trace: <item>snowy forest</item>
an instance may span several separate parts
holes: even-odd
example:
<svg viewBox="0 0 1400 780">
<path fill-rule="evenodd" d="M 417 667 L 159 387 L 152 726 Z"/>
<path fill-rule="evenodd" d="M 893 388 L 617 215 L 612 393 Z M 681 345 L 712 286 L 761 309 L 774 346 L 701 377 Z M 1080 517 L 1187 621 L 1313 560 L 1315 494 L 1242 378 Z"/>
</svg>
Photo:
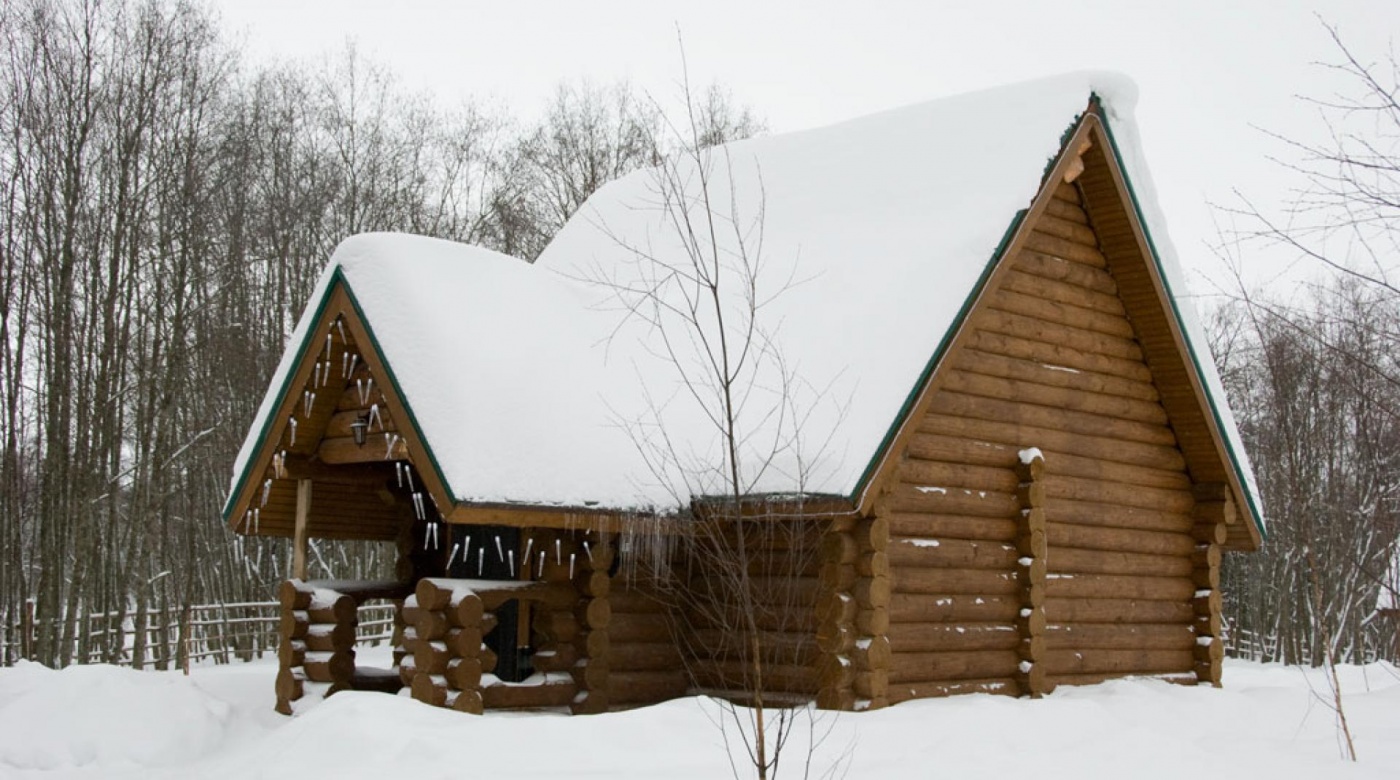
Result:
<svg viewBox="0 0 1400 780">
<path fill-rule="evenodd" d="M 197 3 L 0 0 L 0 447 L 0 646 L 6 663 L 16 659 L 15 631 L 29 602 L 41 626 L 32 656 L 57 667 L 91 655 L 82 615 L 267 599 L 288 570 L 288 544 L 234 536 L 220 518 L 233 460 L 311 287 L 334 246 L 347 235 L 368 231 L 403 231 L 477 244 L 530 260 L 599 185 L 679 150 L 656 98 L 628 86 L 562 82 L 548 106 L 526 107 L 479 101 L 449 107 L 401 85 L 390 71 L 349 47 L 310 63 L 254 64 L 245 59 L 211 11 Z M 1289 252 L 1315 267 L 1302 291 L 1256 290 L 1241 282 L 1211 314 L 1213 348 L 1261 483 L 1270 535 L 1262 553 L 1229 557 L 1224 585 L 1231 651 L 1242 656 L 1300 664 L 1396 657 L 1396 624 L 1377 609 L 1394 598 L 1396 538 L 1400 533 L 1400 288 L 1394 278 L 1400 244 L 1400 121 L 1395 62 L 1369 66 L 1339 44 L 1335 54 L 1355 91 L 1317 104 L 1335 132 L 1324 140 L 1287 139 L 1298 188 L 1290 209 L 1278 215 L 1244 201 L 1220 206 L 1230 219 L 1218 262 L 1239 267 L 1257 252 Z M 719 85 L 699 93 L 699 144 L 712 145 L 766 131 L 761 108 L 742 106 Z M 311 577 L 366 577 L 393 563 L 393 551 L 367 542 L 312 548 Z M 528 122 L 513 112 L 539 108 Z"/>
</svg>

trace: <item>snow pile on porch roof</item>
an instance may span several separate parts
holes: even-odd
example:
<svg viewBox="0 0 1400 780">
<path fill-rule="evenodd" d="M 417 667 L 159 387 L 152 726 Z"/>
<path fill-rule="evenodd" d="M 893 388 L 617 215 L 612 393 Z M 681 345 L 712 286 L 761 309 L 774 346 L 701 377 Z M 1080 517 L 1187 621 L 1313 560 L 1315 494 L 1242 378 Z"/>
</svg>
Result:
<svg viewBox="0 0 1400 780">
<path fill-rule="evenodd" d="M 761 259 L 759 320 L 781 351 L 783 370 L 763 370 L 744 384 L 755 388 L 739 420 L 744 439 L 745 487 L 751 492 L 855 494 L 933 355 L 947 339 L 1021 210 L 1029 206 L 1067 131 L 1098 94 L 1120 146 L 1172 287 L 1184 290 L 1137 147 L 1131 114 L 1136 89 L 1119 75 L 1074 74 L 915 105 L 814 130 L 740 141 L 711 152 L 701 166 L 681 161 L 674 171 L 694 219 L 701 175 L 707 177 L 720 255 L 733 267 L 742 236 L 751 259 Z M 655 171 L 640 171 L 606 186 L 591 198 L 532 266 L 492 252 L 418 237 L 375 235 L 348 238 L 336 251 L 292 343 L 305 339 L 311 313 L 338 273 L 350 287 L 449 488 L 458 500 L 623 508 L 677 505 L 693 495 L 722 492 L 723 437 L 696 399 L 715 409 L 716 388 L 687 386 L 678 377 L 677 363 L 696 376 L 706 371 L 694 334 L 672 328 L 664 332 L 627 313 L 613 283 L 631 286 L 656 267 L 637 262 L 642 255 L 682 264 L 685 248 Z M 1208 353 L 1198 358 L 1237 458 L 1245 457 Z M 287 358 L 279 371 L 235 472 L 240 474 L 290 365 Z M 1202 351 L 1206 342 L 1188 306 L 1182 306 L 1188 336 Z M 730 305 L 744 293 L 731 271 L 724 285 Z M 708 250 L 709 232 L 700 231 L 699 246 Z"/>
</svg>

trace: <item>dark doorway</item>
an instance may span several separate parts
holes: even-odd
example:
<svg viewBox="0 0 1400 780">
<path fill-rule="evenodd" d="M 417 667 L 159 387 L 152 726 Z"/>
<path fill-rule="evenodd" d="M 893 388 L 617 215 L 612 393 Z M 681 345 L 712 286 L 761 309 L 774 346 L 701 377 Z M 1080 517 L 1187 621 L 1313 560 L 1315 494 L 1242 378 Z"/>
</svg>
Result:
<svg viewBox="0 0 1400 780">
<path fill-rule="evenodd" d="M 452 533 L 449 549 L 459 549 L 448 571 L 448 577 L 464 579 L 513 580 L 519 579 L 521 529 L 504 526 L 479 526 L 451 525 Z M 497 618 L 497 627 L 483 638 L 485 643 L 498 657 L 494 674 L 504 682 L 519 682 L 533 673 L 528 639 L 521 641 L 522 633 L 520 604 L 511 599 L 493 611 Z"/>
</svg>

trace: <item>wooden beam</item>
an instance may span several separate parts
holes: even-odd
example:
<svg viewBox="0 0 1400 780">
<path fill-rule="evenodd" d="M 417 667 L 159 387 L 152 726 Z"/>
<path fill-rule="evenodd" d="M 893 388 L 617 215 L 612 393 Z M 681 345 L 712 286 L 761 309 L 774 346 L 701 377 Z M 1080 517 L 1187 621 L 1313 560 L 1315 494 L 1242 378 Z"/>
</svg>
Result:
<svg viewBox="0 0 1400 780">
<path fill-rule="evenodd" d="M 304 580 L 306 576 L 307 533 L 311 504 L 311 497 L 312 481 L 308 479 L 298 479 L 297 484 L 297 496 L 294 533 L 292 578 Z"/>
</svg>

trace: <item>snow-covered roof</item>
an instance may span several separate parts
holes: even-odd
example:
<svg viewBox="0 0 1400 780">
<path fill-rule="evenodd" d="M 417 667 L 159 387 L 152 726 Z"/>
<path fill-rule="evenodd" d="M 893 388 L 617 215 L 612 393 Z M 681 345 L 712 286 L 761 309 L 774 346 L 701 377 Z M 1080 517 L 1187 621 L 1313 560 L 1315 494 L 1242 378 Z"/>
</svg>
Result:
<svg viewBox="0 0 1400 780">
<path fill-rule="evenodd" d="M 600 189 L 532 265 L 490 251 L 413 236 L 378 234 L 350 237 L 335 251 L 291 343 L 302 343 L 319 302 L 339 280 L 350 289 L 446 482 L 456 500 L 621 508 L 670 505 L 720 489 L 719 475 L 701 468 L 723 462 L 715 386 L 683 383 L 679 365 L 690 378 L 711 375 L 702 350 L 713 341 L 714 315 L 706 300 L 698 311 L 709 341 L 671 321 L 661 330 L 634 291 L 649 283 L 672 314 L 696 288 L 661 276 L 645 257 L 683 264 L 688 247 L 720 261 L 726 321 L 737 344 L 748 289 L 739 283 L 743 261 L 760 262 L 756 286 L 760 342 L 776 350 L 749 353 L 740 385 L 752 389 L 737 422 L 744 439 L 747 490 L 855 495 L 931 358 L 952 330 L 1017 218 L 1040 190 L 1042 174 L 1093 95 L 1099 96 L 1170 288 L 1185 289 L 1139 150 L 1131 116 L 1136 89 L 1119 75 L 1075 74 L 914 105 L 813 130 L 740 141 L 656 171 L 639 171 Z M 1248 493 L 1254 493 L 1252 476 L 1201 328 L 1188 303 L 1177 306 Z M 295 347 L 284 358 L 234 470 L 238 480 L 294 361 Z M 718 216 L 716 226 L 677 223 L 681 214 Z M 703 181 L 709 208 L 697 208 Z"/>
</svg>

